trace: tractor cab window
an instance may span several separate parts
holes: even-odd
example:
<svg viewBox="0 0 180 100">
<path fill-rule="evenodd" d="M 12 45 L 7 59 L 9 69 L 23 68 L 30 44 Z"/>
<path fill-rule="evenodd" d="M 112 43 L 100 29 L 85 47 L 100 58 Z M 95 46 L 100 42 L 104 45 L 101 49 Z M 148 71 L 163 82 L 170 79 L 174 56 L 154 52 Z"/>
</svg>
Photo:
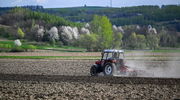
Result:
<svg viewBox="0 0 180 100">
<path fill-rule="evenodd" d="M 119 55 L 119 59 L 124 59 L 124 53 L 120 53 Z"/>
<path fill-rule="evenodd" d="M 102 55 L 103 57 L 102 58 L 103 60 L 106 59 L 107 55 L 107 53 L 103 53 Z"/>
<path fill-rule="evenodd" d="M 102 60 L 103 59 L 104 60 L 109 59 L 113 57 L 113 54 L 111 53 L 104 53 Z"/>
<path fill-rule="evenodd" d="M 107 59 L 109 59 L 113 57 L 113 54 L 112 53 L 108 53 Z"/>
<path fill-rule="evenodd" d="M 115 52 L 114 54 L 113 52 L 113 57 L 114 59 L 118 59 L 119 57 L 119 53 Z"/>
</svg>

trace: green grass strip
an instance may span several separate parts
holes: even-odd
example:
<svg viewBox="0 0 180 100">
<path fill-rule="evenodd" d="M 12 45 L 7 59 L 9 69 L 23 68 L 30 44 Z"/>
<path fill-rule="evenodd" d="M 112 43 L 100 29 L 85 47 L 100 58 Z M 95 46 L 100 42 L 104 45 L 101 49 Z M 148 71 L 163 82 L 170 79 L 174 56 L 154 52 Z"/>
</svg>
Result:
<svg viewBox="0 0 180 100">
<path fill-rule="evenodd" d="M 57 59 L 55 58 L 60 59 L 100 59 L 100 57 L 96 56 L 0 56 L 0 59 L 8 58 L 9 59 Z"/>
<path fill-rule="evenodd" d="M 154 50 L 151 52 L 158 53 L 177 53 L 175 52 L 180 53 L 180 49 L 168 49 L 170 50 L 166 49 L 168 50 Z"/>
<path fill-rule="evenodd" d="M 59 59 L 72 60 L 76 60 L 74 59 L 81 60 L 100 60 L 101 57 L 97 56 L 0 56 L 0 59 Z M 149 59 L 139 58 L 134 58 L 128 57 L 124 59 L 127 60 L 135 60 L 139 61 L 137 60 L 142 61 L 180 61 L 180 59 L 174 59 L 160 58 Z"/>
</svg>

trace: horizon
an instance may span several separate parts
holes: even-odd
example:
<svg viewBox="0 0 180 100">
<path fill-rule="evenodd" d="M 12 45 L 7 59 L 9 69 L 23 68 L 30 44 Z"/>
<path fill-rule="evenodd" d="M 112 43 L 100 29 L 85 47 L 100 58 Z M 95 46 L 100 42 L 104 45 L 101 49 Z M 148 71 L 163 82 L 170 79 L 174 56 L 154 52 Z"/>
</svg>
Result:
<svg viewBox="0 0 180 100">
<path fill-rule="evenodd" d="M 54 2 L 53 2 L 49 0 L 14 0 L 14 2 L 11 1 L 13 0 L 5 0 L 7 1 L 0 0 L 0 7 L 10 7 L 23 6 L 40 5 L 44 7 L 45 8 L 62 8 L 79 7 L 83 7 L 85 4 L 88 7 L 94 6 L 97 7 L 108 7 L 119 8 L 124 7 L 141 6 L 145 6 L 149 5 L 152 6 L 157 6 L 161 7 L 163 5 L 180 5 L 180 0 L 153 0 L 149 1 L 143 0 L 123 0 L 119 1 L 110 0 L 98 1 L 98 2 L 94 0 L 75 0 L 77 1 L 64 0 L 58 1 L 60 0 L 54 0 Z M 112 3 L 110 2 L 112 1 Z"/>
<path fill-rule="evenodd" d="M 124 7 L 116 7 L 102 6 L 73 6 L 71 7 L 54 7 L 55 9 L 58 8 L 81 8 L 85 7 L 83 8 L 87 7 L 86 8 L 90 7 L 94 8 L 92 7 L 105 8 L 126 8 Z M 9 6 L 5 7 L 0 7 L 1 8 L 8 8 L 21 7 L 35 6 L 41 6 L 46 9 L 50 9 L 48 8 L 47 8 L 42 5 L 24 5 L 20 6 L 11 6 L 7 7 Z M 125 6 L 128 7 L 132 7 L 145 6 L 158 6 L 160 7 L 164 5 L 159 6 L 159 5 L 138 5 L 136 6 Z M 176 6 L 180 6 L 180 4 L 178 5 L 173 4 Z M 167 6 L 169 5 L 165 5 L 163 6 Z"/>
</svg>

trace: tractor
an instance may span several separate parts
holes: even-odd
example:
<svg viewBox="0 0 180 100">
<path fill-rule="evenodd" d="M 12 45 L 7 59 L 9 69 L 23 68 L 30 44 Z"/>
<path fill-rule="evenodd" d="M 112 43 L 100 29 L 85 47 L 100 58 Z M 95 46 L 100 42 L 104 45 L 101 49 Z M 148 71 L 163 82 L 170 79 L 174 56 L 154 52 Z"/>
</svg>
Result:
<svg viewBox="0 0 180 100">
<path fill-rule="evenodd" d="M 97 76 L 99 73 L 103 72 L 105 76 L 114 76 L 118 74 L 123 75 L 133 76 L 137 76 L 137 74 L 136 70 L 132 69 L 124 64 L 124 50 L 118 50 L 110 49 L 106 49 L 108 50 L 104 50 L 101 54 L 102 55 L 101 60 L 96 61 L 94 65 L 91 66 L 90 71 L 91 76 Z"/>
</svg>

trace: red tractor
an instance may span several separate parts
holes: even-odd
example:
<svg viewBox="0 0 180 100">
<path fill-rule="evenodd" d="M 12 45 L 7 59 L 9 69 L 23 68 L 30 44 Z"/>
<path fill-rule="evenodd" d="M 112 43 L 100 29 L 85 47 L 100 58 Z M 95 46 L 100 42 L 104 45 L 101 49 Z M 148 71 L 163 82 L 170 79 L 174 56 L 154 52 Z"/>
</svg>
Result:
<svg viewBox="0 0 180 100">
<path fill-rule="evenodd" d="M 105 74 L 103 75 L 110 76 L 120 75 L 131 76 L 137 76 L 137 74 L 136 70 L 132 69 L 127 66 L 125 66 L 124 61 L 124 51 L 122 50 L 105 50 L 101 53 L 102 55 L 102 56 L 101 60 L 96 61 L 95 64 L 91 67 L 90 72 L 91 76 L 96 76 L 100 73 L 102 72 Z"/>
</svg>

